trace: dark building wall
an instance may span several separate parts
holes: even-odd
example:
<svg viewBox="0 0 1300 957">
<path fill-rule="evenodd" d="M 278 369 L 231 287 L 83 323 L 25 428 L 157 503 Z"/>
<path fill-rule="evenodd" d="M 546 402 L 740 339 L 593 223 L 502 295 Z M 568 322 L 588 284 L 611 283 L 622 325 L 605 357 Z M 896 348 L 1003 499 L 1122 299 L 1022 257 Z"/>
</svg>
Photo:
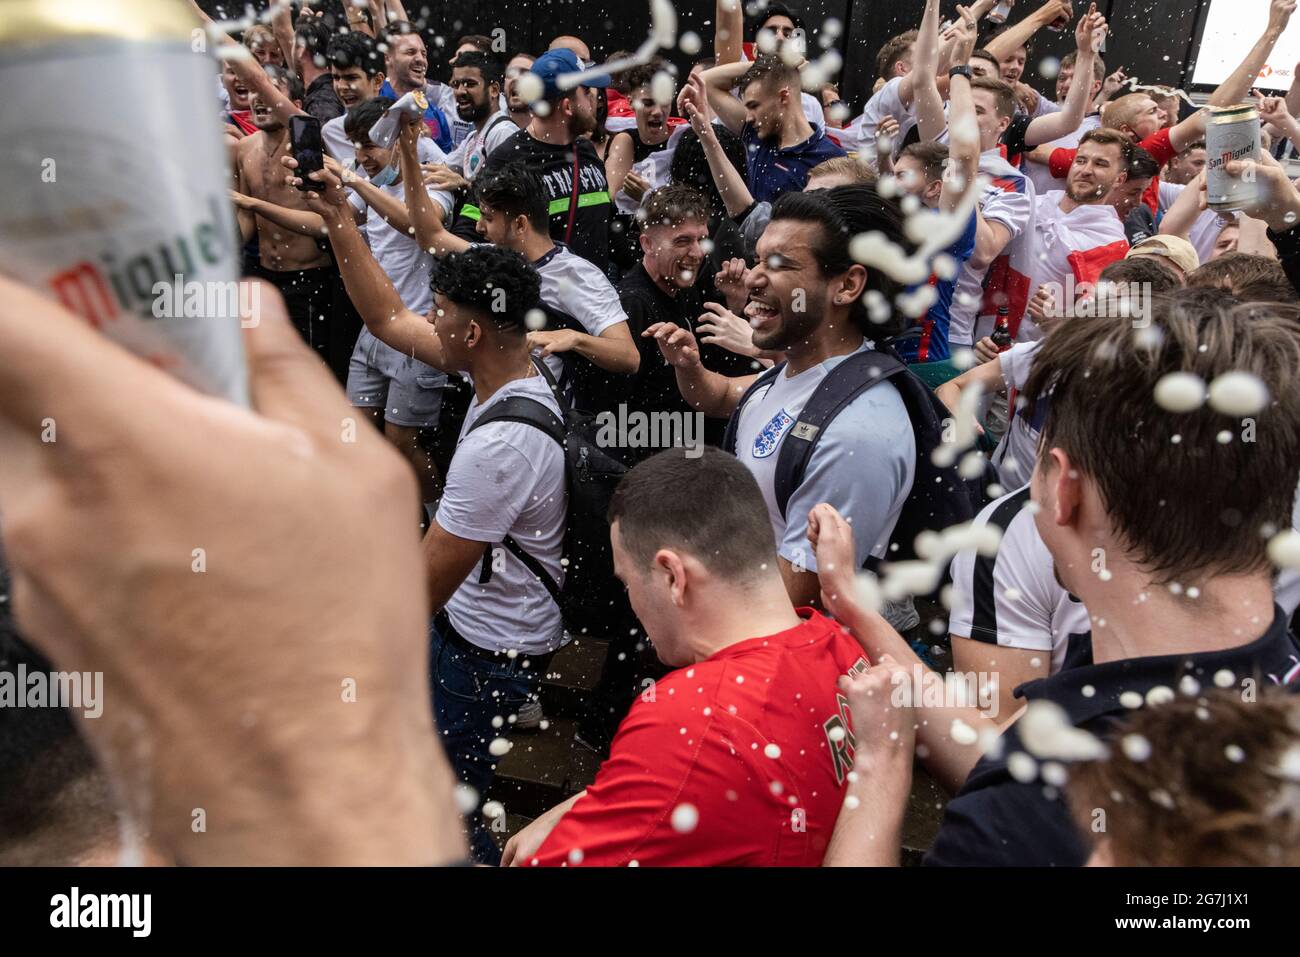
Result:
<svg viewBox="0 0 1300 957">
<path fill-rule="evenodd" d="M 593 56 L 601 60 L 617 49 L 635 49 L 646 37 L 650 21 L 648 0 L 448 0 L 444 2 L 403 0 L 410 16 L 426 20 L 429 34 L 444 37 L 449 47 L 463 33 L 490 33 L 502 28 L 507 50 L 539 53 L 553 36 L 568 32 L 581 36 L 592 48 Z M 1104 0 L 1098 5 L 1114 28 L 1104 55 L 1108 70 L 1121 65 L 1144 82 L 1181 84 L 1203 0 Z M 789 0 L 787 5 L 803 16 L 809 32 L 809 50 L 820 51 L 820 30 L 827 17 L 835 17 L 845 26 L 837 43 L 845 62 L 841 75 L 841 94 L 857 110 L 864 104 L 875 81 L 875 56 L 886 39 L 920 24 L 923 0 Z M 1035 39 L 1024 80 L 1050 95 L 1055 83 L 1038 76 L 1037 65 L 1045 56 L 1059 58 L 1074 49 L 1073 31 L 1054 34 L 1042 30 Z M 714 31 L 714 0 L 674 0 L 679 20 L 679 33 L 692 30 L 705 41 L 701 55 L 711 54 Z M 232 3 L 199 0 L 206 10 L 243 11 L 244 0 Z M 1009 20 L 1014 23 L 1040 5 L 1032 0 L 1019 0 Z M 340 0 L 326 0 L 315 7 L 342 18 Z M 434 57 L 430 72 L 439 77 L 446 73 L 445 57 Z M 677 50 L 669 56 L 681 70 L 688 68 L 691 59 Z M 955 4 L 944 0 L 944 17 L 955 14 Z M 1076 15 L 1086 5 L 1076 0 Z"/>
</svg>

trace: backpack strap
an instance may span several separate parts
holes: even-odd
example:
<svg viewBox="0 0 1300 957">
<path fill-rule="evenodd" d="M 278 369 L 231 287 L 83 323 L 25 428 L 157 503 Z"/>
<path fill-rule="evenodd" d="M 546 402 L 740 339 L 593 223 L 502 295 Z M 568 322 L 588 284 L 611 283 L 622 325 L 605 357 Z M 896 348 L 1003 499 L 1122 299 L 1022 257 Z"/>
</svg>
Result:
<svg viewBox="0 0 1300 957">
<path fill-rule="evenodd" d="M 815 448 L 826 427 L 846 407 L 860 395 L 881 381 L 906 370 L 897 355 L 872 349 L 851 355 L 831 370 L 807 401 L 797 421 L 782 440 L 775 471 L 774 495 L 777 506 L 784 518 L 788 503 L 794 492 L 802 483 Z"/>
<path fill-rule="evenodd" d="M 761 373 L 741 397 L 729 420 L 725 430 L 721 449 L 732 455 L 736 455 L 737 434 L 739 417 L 746 403 L 759 388 L 773 382 L 778 374 L 785 368 L 786 363 L 782 362 Z"/>
<path fill-rule="evenodd" d="M 517 422 L 532 426 L 548 434 L 564 448 L 566 440 L 566 433 L 564 425 L 554 413 L 538 400 L 524 396 L 509 396 L 499 402 L 477 419 L 466 433 L 467 435 L 490 423 L 504 421 Z"/>
<path fill-rule="evenodd" d="M 525 396 L 510 396 L 497 403 L 473 423 L 466 435 L 491 422 L 516 422 L 532 426 L 549 435 L 559 444 L 563 451 L 566 447 L 567 435 L 564 424 L 541 402 Z M 541 582 L 556 602 L 560 602 L 559 585 L 539 562 L 525 551 L 512 537 L 507 535 L 500 543 L 521 561 Z M 492 578 L 492 544 L 486 544 L 480 568 L 479 584 L 487 584 Z M 534 357 L 534 361 L 554 392 L 558 390 L 555 381 L 543 363 Z"/>
</svg>

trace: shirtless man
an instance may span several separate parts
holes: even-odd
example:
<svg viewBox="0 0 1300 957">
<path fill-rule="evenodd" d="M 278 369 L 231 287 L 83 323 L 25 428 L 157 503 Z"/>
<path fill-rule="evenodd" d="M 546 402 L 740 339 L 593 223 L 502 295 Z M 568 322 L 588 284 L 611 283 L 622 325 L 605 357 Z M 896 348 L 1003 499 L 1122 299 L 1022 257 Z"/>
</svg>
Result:
<svg viewBox="0 0 1300 957">
<path fill-rule="evenodd" d="M 279 158 L 290 154 L 290 132 L 259 89 L 254 89 L 250 95 L 253 120 L 259 131 L 241 140 L 236 147 L 234 199 L 242 237 L 246 242 L 256 232 L 258 239 L 260 273 L 282 291 L 291 318 L 301 335 L 341 379 L 346 382 L 348 363 L 361 325 L 344 292 L 331 256 L 322 239 L 289 230 L 254 212 L 258 200 L 305 212 L 308 208 L 301 191 L 284 184 Z M 271 66 L 265 70 L 280 94 L 300 106 L 302 92 L 299 80 Z"/>
</svg>

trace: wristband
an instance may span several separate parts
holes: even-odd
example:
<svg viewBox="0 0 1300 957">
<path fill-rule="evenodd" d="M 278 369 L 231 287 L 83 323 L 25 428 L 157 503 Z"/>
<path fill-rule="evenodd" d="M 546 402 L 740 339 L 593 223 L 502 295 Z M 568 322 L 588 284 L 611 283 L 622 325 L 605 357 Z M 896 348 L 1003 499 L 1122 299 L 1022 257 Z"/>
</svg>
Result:
<svg viewBox="0 0 1300 957">
<path fill-rule="evenodd" d="M 970 82 L 972 75 L 971 68 L 967 65 L 958 65 L 952 67 L 949 72 L 949 79 L 959 75 L 963 76 Z"/>
</svg>

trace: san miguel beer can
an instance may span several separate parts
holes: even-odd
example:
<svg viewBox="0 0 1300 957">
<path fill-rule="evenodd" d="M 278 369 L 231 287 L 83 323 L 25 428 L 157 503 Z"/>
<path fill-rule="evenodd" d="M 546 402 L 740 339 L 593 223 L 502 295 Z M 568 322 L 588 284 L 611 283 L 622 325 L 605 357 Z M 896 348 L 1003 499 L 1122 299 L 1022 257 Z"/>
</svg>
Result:
<svg viewBox="0 0 1300 957">
<path fill-rule="evenodd" d="M 42 291 L 112 339 L 201 390 L 247 406 L 247 378 L 241 338 L 240 301 L 249 291 L 240 284 L 237 233 L 227 193 L 229 178 L 216 110 L 216 66 L 202 29 L 184 0 L 0 0 L 0 259 L 0 271 Z"/>
<path fill-rule="evenodd" d="M 1225 108 L 1211 108 L 1211 114 L 1206 126 L 1206 165 L 1207 207 L 1217 211 L 1239 210 L 1257 200 L 1258 184 L 1252 180 L 1230 176 L 1225 169 L 1227 162 L 1245 159 L 1258 159 L 1260 150 L 1260 119 L 1256 108 L 1252 104 Z"/>
</svg>

